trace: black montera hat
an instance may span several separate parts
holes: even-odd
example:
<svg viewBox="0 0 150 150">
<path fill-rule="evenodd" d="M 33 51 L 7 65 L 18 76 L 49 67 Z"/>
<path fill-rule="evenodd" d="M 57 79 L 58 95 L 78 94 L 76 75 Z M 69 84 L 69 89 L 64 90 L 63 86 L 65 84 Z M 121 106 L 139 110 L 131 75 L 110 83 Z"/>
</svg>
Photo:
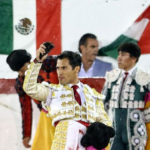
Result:
<svg viewBox="0 0 150 150">
<path fill-rule="evenodd" d="M 26 50 L 20 49 L 18 50 L 13 50 L 9 55 L 6 60 L 6 61 L 10 67 L 13 71 L 18 71 L 23 67 L 26 62 L 30 62 L 31 58 L 31 56 Z"/>
</svg>

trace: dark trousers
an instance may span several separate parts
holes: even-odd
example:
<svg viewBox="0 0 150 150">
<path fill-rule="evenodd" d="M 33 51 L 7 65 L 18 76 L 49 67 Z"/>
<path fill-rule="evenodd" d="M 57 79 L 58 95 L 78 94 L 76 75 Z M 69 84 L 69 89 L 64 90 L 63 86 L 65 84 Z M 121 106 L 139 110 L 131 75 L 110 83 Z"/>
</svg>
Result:
<svg viewBox="0 0 150 150">
<path fill-rule="evenodd" d="M 134 148 L 132 147 L 128 138 L 128 132 L 130 131 L 127 131 L 127 118 L 128 120 L 127 116 L 128 110 L 123 108 L 118 108 L 114 110 L 115 112 L 114 121 L 114 125 L 116 132 L 116 134 L 112 142 L 111 146 L 111 150 L 134 150 Z"/>
</svg>

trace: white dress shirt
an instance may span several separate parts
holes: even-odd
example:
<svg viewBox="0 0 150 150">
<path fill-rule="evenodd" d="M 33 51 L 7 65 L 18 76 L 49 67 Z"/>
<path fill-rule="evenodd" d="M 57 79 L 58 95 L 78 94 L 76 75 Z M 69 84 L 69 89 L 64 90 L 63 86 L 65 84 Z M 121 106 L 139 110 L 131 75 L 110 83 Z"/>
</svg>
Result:
<svg viewBox="0 0 150 150">
<path fill-rule="evenodd" d="M 78 73 L 79 77 L 93 77 L 93 73 L 94 63 L 96 62 L 93 62 L 92 66 L 89 68 L 87 72 L 84 70 L 83 63 L 81 64 L 81 68 L 79 74 Z"/>
<path fill-rule="evenodd" d="M 124 78 L 125 76 L 125 72 L 128 72 L 128 75 L 131 75 L 134 70 L 135 70 L 136 66 L 134 66 L 134 67 L 127 71 L 123 70 L 122 69 L 122 74 Z"/>
</svg>

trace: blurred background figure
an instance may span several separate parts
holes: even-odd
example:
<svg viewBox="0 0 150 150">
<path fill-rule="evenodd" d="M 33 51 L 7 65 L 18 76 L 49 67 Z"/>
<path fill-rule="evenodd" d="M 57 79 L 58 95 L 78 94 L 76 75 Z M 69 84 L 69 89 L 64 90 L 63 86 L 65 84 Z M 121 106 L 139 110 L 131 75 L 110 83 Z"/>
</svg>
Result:
<svg viewBox="0 0 150 150">
<path fill-rule="evenodd" d="M 13 51 L 8 55 L 7 60 L 6 60 L 9 66 L 13 71 L 17 71 L 18 72 L 18 76 L 16 79 L 15 88 L 17 93 L 19 97 L 19 101 L 21 106 L 22 120 L 22 125 L 23 143 L 24 147 L 29 148 L 32 146 L 29 143 L 31 139 L 32 127 L 32 102 L 31 104 L 32 98 L 27 95 L 24 91 L 22 87 L 23 85 L 25 74 L 25 72 L 28 68 L 29 63 L 30 65 L 31 55 L 25 50 L 19 49 Z M 50 83 L 58 83 L 58 81 L 56 71 L 56 57 L 50 56 L 48 56 L 46 60 L 43 63 L 41 68 L 40 73 L 37 80 L 39 82 L 46 81 Z M 50 136 L 53 136 L 53 133 L 49 133 L 47 129 L 47 123 L 48 125 L 51 121 L 47 116 L 46 118 L 46 114 L 43 110 L 42 107 L 41 102 L 33 99 L 34 101 L 37 105 L 40 111 L 41 109 L 40 120 L 42 120 L 42 124 L 46 127 L 42 130 L 37 130 L 34 142 L 39 147 L 38 142 L 45 150 L 47 149 L 43 146 L 46 145 L 49 149 L 49 147 L 46 143 L 47 140 L 44 140 L 45 139 L 50 139 Z M 36 138 L 39 135 L 39 133 L 43 140 Z M 41 121 L 39 121 L 39 128 L 41 128 Z M 47 143 L 50 144 L 50 142 Z M 46 135 L 45 133 L 46 130 Z"/>
<path fill-rule="evenodd" d="M 21 107 L 22 119 L 22 127 L 23 141 L 22 141 L 24 146 L 27 148 L 32 147 L 29 144 L 31 138 L 31 134 L 32 118 L 32 107 L 31 98 L 26 94 L 22 88 L 22 83 L 23 85 L 25 71 L 27 70 L 27 66 L 30 64 L 31 56 L 26 50 L 15 50 L 10 53 L 10 54 L 7 58 L 7 60 L 6 60 L 9 66 L 13 71 L 17 71 L 18 73 L 18 77 L 16 79 L 15 87 L 16 91 L 18 94 Z M 37 103 L 39 107 L 40 110 L 41 108 L 41 106 L 39 102 L 37 100 Z"/>
<path fill-rule="evenodd" d="M 107 62 L 101 61 L 103 60 L 96 59 L 97 53 L 98 55 L 99 43 L 96 36 L 94 34 L 88 33 L 86 34 L 84 34 L 79 41 L 79 51 L 82 55 L 82 62 L 81 69 L 79 73 L 79 77 L 104 77 L 106 72 L 112 70 L 112 64 Z"/>
</svg>

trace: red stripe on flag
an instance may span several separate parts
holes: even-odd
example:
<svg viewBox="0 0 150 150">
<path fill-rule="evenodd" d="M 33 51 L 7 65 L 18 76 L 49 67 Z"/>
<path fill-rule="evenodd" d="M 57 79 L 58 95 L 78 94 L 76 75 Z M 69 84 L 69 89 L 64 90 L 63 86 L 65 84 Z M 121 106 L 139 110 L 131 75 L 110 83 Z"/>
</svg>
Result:
<svg viewBox="0 0 150 150">
<path fill-rule="evenodd" d="M 147 26 L 144 31 L 139 41 L 138 40 L 138 45 L 139 45 L 141 49 L 141 53 L 144 54 L 150 53 L 150 23 L 148 23 Z M 138 18 L 135 22 L 139 22 L 140 21 L 144 18 L 149 19 L 150 21 L 150 5 Z"/>
<path fill-rule="evenodd" d="M 148 7 L 147 8 L 147 9 L 139 16 L 135 22 L 137 22 L 144 18 L 146 18 L 150 20 L 150 6 Z"/>
<path fill-rule="evenodd" d="M 150 24 L 149 22 L 141 37 L 139 41 L 138 40 L 138 45 L 139 45 L 141 49 L 141 53 L 144 54 L 150 53 Z"/>
<path fill-rule="evenodd" d="M 36 38 L 36 48 L 38 49 L 40 45 L 44 42 L 49 41 L 54 43 L 55 47 L 51 52 L 50 54 L 52 55 L 56 55 L 61 53 L 61 0 L 46 0 L 42 1 L 40 0 L 36 0 L 37 25 Z"/>
</svg>

